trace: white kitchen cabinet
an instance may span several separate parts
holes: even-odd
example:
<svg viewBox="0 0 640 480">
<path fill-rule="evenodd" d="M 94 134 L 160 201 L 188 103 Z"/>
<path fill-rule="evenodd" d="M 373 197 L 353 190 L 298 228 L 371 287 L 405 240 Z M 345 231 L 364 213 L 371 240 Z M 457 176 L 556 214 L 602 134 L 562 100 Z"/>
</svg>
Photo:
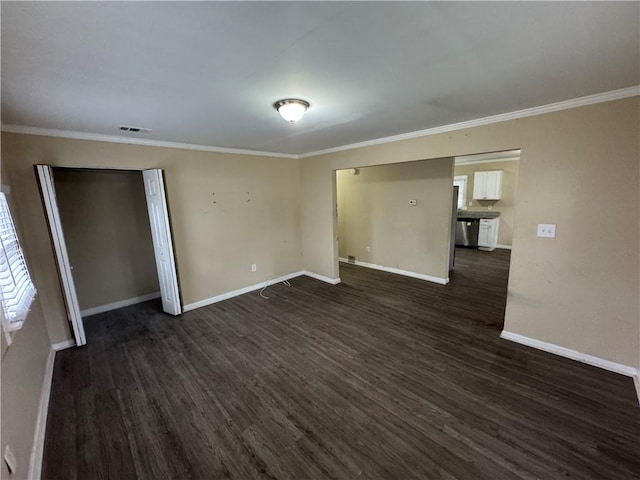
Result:
<svg viewBox="0 0 640 480">
<path fill-rule="evenodd" d="M 475 172 L 474 177 L 473 199 L 478 200 L 501 200 L 503 171 L 485 171 L 483 172 Z"/>
<path fill-rule="evenodd" d="M 493 251 L 496 247 L 498 238 L 499 222 L 500 218 L 495 218 L 493 219 L 481 219 L 480 222 L 478 234 L 478 250 Z"/>
</svg>

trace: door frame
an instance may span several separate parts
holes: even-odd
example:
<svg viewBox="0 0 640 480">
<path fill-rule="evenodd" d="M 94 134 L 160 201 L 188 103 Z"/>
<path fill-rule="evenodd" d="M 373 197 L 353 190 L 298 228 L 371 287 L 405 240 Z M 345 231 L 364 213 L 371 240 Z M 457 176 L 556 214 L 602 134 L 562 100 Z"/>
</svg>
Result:
<svg viewBox="0 0 640 480">
<path fill-rule="evenodd" d="M 58 269 L 63 295 L 67 309 L 68 319 L 72 326 L 76 346 L 86 345 L 86 336 L 72 273 L 73 268 L 70 263 L 64 237 L 64 233 L 58 209 L 53 173 L 53 168 L 78 170 L 143 172 L 147 170 L 159 170 L 157 169 L 117 168 L 99 167 L 59 166 L 35 164 L 36 175 L 41 193 L 45 215 L 49 228 L 52 244 L 54 248 L 54 256 Z M 161 193 L 164 199 L 166 210 L 167 233 L 171 246 L 171 259 L 176 281 L 177 297 L 180 313 L 184 310 L 181 301 L 180 288 L 174 251 L 171 224 L 168 214 L 168 205 L 165 187 L 163 182 Z M 154 256 L 158 255 L 154 247 Z M 141 187 L 145 188 L 144 179 Z"/>
<path fill-rule="evenodd" d="M 86 345 L 86 338 L 73 277 L 60 217 L 57 201 L 52 167 L 48 165 L 35 165 L 43 201 L 45 208 L 45 213 L 54 249 L 55 258 L 58 268 L 59 276 L 61 281 L 62 291 L 66 306 L 68 318 L 72 326 L 75 339 L 76 346 Z"/>
</svg>

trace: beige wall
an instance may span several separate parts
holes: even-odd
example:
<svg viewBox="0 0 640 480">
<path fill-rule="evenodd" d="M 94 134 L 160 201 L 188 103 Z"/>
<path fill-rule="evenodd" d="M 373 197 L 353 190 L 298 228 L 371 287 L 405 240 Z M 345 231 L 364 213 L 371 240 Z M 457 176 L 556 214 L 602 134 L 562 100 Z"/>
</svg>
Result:
<svg viewBox="0 0 640 480">
<path fill-rule="evenodd" d="M 12 345 L 8 348 L 5 338 L 4 332 L 0 332 L 2 348 L 1 373 L 1 391 L 0 448 L 3 453 L 8 443 L 16 457 L 18 467 L 15 475 L 10 476 L 4 461 L 0 461 L 0 478 L 27 478 L 31 449 L 33 441 L 38 410 L 47 359 L 51 348 L 51 344 L 46 328 L 43 310 L 40 299 L 37 295 L 23 328 L 14 334 Z M 19 237 L 23 244 L 28 232 L 23 227 L 22 219 L 13 194 L 7 196 Z M 34 265 L 28 255 L 26 260 L 30 267 Z M 1 183 L 6 183 L 7 179 L 3 177 Z"/>
<path fill-rule="evenodd" d="M 272 276 L 301 270 L 299 172 L 297 160 L 212 153 L 2 133 L 2 183 L 10 186 L 11 194 L 9 199 L 38 295 L 23 329 L 17 333 L 10 348 L 2 340 L 2 413 L 1 440 L 3 452 L 6 444 L 10 444 L 18 460 L 18 478 L 26 478 L 45 368 L 51 345 L 72 338 L 67 320 L 51 244 L 33 166 L 40 163 L 56 166 L 102 168 L 165 168 L 168 199 L 175 240 L 176 256 L 184 304 L 190 303 L 264 281 Z M 2 479 L 8 476 L 4 462 L 0 462 Z M 258 272 L 251 273 L 251 263 L 258 263 Z"/>
<path fill-rule="evenodd" d="M 157 292 L 159 287 L 147 210 L 142 173 L 138 171 L 55 169 L 54 174 L 57 201 L 81 310 L 100 306 Z"/>
<path fill-rule="evenodd" d="M 339 254 L 343 259 L 352 254 L 360 261 L 427 275 L 444 279 L 448 278 L 448 262 L 442 260 L 447 258 L 450 228 L 442 229 L 443 224 L 450 225 L 451 209 L 453 158 L 360 168 L 358 176 L 351 174 L 349 170 L 338 170 L 337 175 L 337 191 Z M 409 206 L 409 199 L 417 200 L 417 206 Z M 370 253 L 365 249 L 370 246 Z"/>
<path fill-rule="evenodd" d="M 26 473 L 49 344 L 70 338 L 51 247 L 32 165 L 39 163 L 63 166 L 122 168 L 164 168 L 176 244 L 178 267 L 185 304 L 265 280 L 271 275 L 305 269 L 332 278 L 338 278 L 337 249 L 336 190 L 334 170 L 522 148 L 505 328 L 510 331 L 634 367 L 640 367 L 639 249 L 640 205 L 638 195 L 640 180 L 639 97 L 627 99 L 448 133 L 320 156 L 299 161 L 137 146 L 2 133 L 2 182 L 12 186 L 10 202 L 39 294 L 24 329 L 17 333 L 13 345 L 2 352 L 2 449 L 9 442 L 18 456 L 20 474 Z M 540 239 L 535 236 L 536 223 L 557 223 L 556 239 Z M 250 263 L 258 263 L 258 274 L 250 274 Z M 213 204 L 213 191 L 222 201 Z M 2 477 L 8 475 L 2 463 Z"/>
<path fill-rule="evenodd" d="M 301 234 L 303 257 L 303 263 L 306 270 L 333 280 L 339 279 L 338 255 L 338 229 L 336 195 L 336 173 L 330 169 L 327 169 L 322 159 L 316 160 L 310 158 L 300 160 L 300 189 L 305 189 L 301 196 L 301 226 Z"/>
<path fill-rule="evenodd" d="M 3 452 L 8 443 L 16 457 L 18 467 L 16 475 L 9 476 L 5 461 L 1 462 L 0 478 L 17 478 L 26 479 L 34 435 L 46 364 L 51 345 L 46 329 L 43 311 L 40 302 L 36 300 L 22 330 L 16 332 L 11 347 L 3 346 L 1 385 L 2 389 L 1 400 L 1 447 Z"/>
<path fill-rule="evenodd" d="M 518 175 L 519 161 L 515 160 L 506 161 L 456 165 L 454 169 L 454 176 L 467 175 L 466 203 L 467 211 L 487 211 L 500 212 L 500 218 L 498 244 L 501 245 L 512 246 L 513 230 L 515 215 L 516 193 Z M 502 191 L 502 198 L 499 200 L 473 200 L 474 172 L 485 171 L 495 171 L 499 170 L 503 172 Z"/>
<path fill-rule="evenodd" d="M 53 255 L 33 166 L 38 163 L 70 167 L 142 169 L 159 167 L 165 170 L 169 207 L 175 243 L 176 257 L 183 304 L 188 304 L 262 282 L 272 276 L 301 271 L 299 172 L 297 160 L 172 149 L 7 133 L 2 133 L 3 181 L 11 185 L 29 233 L 24 246 L 31 260 L 34 280 L 39 292 L 52 342 L 56 343 L 71 338 Z M 256 273 L 251 272 L 251 263 L 259 265 Z"/>
<path fill-rule="evenodd" d="M 305 268 L 331 278 L 338 277 L 332 207 L 336 204 L 330 175 L 333 170 L 372 165 L 518 149 L 522 149 L 519 170 L 517 202 L 505 327 L 508 331 L 633 367 L 640 367 L 639 246 L 640 205 L 638 197 L 640 148 L 639 143 L 640 119 L 639 96 L 625 99 L 452 132 L 301 159 L 302 233 Z M 537 223 L 557 223 L 557 237 L 553 239 L 536 238 Z"/>
</svg>

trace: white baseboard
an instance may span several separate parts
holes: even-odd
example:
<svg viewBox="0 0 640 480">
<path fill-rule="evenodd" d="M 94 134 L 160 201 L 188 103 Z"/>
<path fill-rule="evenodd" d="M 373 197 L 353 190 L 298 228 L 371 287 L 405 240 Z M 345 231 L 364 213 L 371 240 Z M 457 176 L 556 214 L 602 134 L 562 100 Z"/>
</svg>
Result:
<svg viewBox="0 0 640 480">
<path fill-rule="evenodd" d="M 339 278 L 340 277 L 331 279 L 333 278 L 328 277 L 308 271 L 304 271 L 304 275 L 330 284 L 335 285 L 341 283 L 341 279 Z"/>
<path fill-rule="evenodd" d="M 349 262 L 347 258 L 339 257 L 339 261 L 345 263 L 349 263 L 368 268 L 384 271 L 409 277 L 423 280 L 443 285 L 449 284 L 450 279 L 448 278 L 438 277 L 404 270 L 396 268 L 373 264 L 356 260 L 355 262 Z"/>
<path fill-rule="evenodd" d="M 54 344 L 52 344 L 52 348 L 55 352 L 70 348 L 76 346 L 76 343 L 74 339 L 70 339 Z"/>
<path fill-rule="evenodd" d="M 154 299 L 160 298 L 160 291 L 152 293 L 137 297 L 135 297 L 112 303 L 87 309 L 80 312 L 82 317 L 86 317 L 109 311 L 124 307 L 133 305 Z"/>
<path fill-rule="evenodd" d="M 36 423 L 30 457 L 28 476 L 29 480 L 40 480 L 41 476 L 44 448 L 46 427 L 49 403 L 51 390 L 56 351 L 52 347 L 49 352 L 45 369 L 45 373 L 43 379 Z"/>
<path fill-rule="evenodd" d="M 246 287 L 212 297 L 183 306 L 183 312 L 185 312 L 206 306 L 250 292 L 261 289 L 266 285 L 271 285 L 303 275 L 305 271 L 300 271 L 271 279 Z"/>
<path fill-rule="evenodd" d="M 550 353 L 571 359 L 633 378 L 639 403 L 640 401 L 640 372 L 638 369 L 570 349 L 503 330 L 500 335 L 501 338 L 521 344 Z"/>
<path fill-rule="evenodd" d="M 510 245 L 506 245 L 498 244 L 497 243 L 496 248 L 501 249 L 505 249 L 512 250 L 512 246 Z"/>
<path fill-rule="evenodd" d="M 638 374 L 638 370 L 632 367 L 607 360 L 577 351 L 510 332 L 503 330 L 501 333 L 501 338 L 528 346 L 551 353 L 585 363 L 617 373 L 632 377 Z"/>
</svg>

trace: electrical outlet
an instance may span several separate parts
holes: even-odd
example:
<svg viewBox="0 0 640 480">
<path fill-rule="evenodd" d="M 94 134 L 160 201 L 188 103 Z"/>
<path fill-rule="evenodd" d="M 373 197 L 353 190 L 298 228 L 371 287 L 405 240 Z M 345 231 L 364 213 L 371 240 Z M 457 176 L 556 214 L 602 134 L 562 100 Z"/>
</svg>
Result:
<svg viewBox="0 0 640 480">
<path fill-rule="evenodd" d="M 555 238 L 556 224 L 538 224 L 537 229 L 537 237 L 548 238 Z"/>
<path fill-rule="evenodd" d="M 17 462 L 16 458 L 11 449 L 9 445 L 7 445 L 5 449 L 3 458 L 4 458 L 6 464 L 8 469 L 11 474 L 15 474 L 17 470 Z"/>
<path fill-rule="evenodd" d="M 256 272 L 257 270 L 257 264 L 252 264 L 251 266 L 251 270 L 252 272 Z"/>
</svg>

